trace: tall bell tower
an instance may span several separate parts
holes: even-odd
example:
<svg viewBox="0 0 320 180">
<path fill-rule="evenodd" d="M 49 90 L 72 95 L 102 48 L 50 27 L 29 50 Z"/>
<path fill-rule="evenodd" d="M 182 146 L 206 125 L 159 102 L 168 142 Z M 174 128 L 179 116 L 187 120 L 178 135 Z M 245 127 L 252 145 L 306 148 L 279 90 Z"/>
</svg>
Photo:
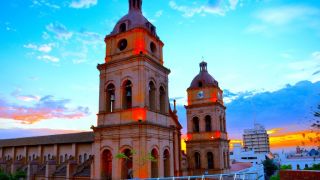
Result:
<svg viewBox="0 0 320 180">
<path fill-rule="evenodd" d="M 200 62 L 200 72 L 192 81 L 190 86 L 187 90 L 188 98 L 188 105 L 185 106 L 187 113 L 187 138 L 185 139 L 189 168 L 189 175 L 200 175 L 206 172 L 210 174 L 221 173 L 226 172 L 229 168 L 229 141 L 227 137 L 225 108 L 223 101 L 223 92 L 220 88 L 217 81 L 208 73 L 207 64 L 206 62 Z"/>
<path fill-rule="evenodd" d="M 163 66 L 163 60 L 162 49 L 164 44 L 157 35 L 156 31 L 156 27 L 145 18 L 142 13 L 142 0 L 129 0 L 129 12 L 119 20 L 110 34 L 105 37 L 106 49 L 105 62 L 97 67 L 100 72 L 99 110 L 98 114 L 97 127 L 93 127 L 95 135 L 95 145 L 94 149 L 95 155 L 94 174 L 94 178 L 113 179 L 142 178 L 171 176 L 178 175 L 180 171 L 180 135 L 181 126 L 176 115 L 170 109 L 168 95 L 168 77 L 170 70 Z M 129 158 L 119 158 L 119 154 L 125 155 Z M 156 160 L 150 160 L 151 157 Z"/>
</svg>

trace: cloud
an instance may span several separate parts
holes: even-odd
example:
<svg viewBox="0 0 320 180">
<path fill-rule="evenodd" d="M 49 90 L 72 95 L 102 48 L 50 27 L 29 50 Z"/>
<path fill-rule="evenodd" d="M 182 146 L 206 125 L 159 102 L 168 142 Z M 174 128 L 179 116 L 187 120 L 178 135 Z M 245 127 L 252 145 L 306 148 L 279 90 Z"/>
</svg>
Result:
<svg viewBox="0 0 320 180">
<path fill-rule="evenodd" d="M 162 16 L 163 12 L 163 10 L 160 10 L 155 13 L 155 17 L 159 17 Z"/>
<path fill-rule="evenodd" d="M 297 20 L 303 20 L 306 18 L 304 17 L 313 16 L 319 16 L 320 10 L 313 7 L 303 6 L 282 6 L 284 7 L 280 7 L 268 9 L 263 10 L 257 13 L 256 17 L 262 21 L 269 24 L 280 25 L 285 25 Z"/>
<path fill-rule="evenodd" d="M 225 15 L 225 11 L 218 6 L 211 6 L 211 4 L 202 5 L 198 6 L 188 6 L 180 5 L 176 4 L 176 2 L 171 0 L 169 3 L 169 6 L 173 9 L 183 13 L 183 16 L 186 17 L 192 17 L 197 14 L 214 14 L 218 15 L 223 16 Z"/>
<path fill-rule="evenodd" d="M 9 103 L 2 99 L 0 99 L 0 118 L 15 120 L 23 124 L 32 124 L 43 120 L 59 118 L 64 119 L 76 119 L 84 117 L 89 115 L 89 108 L 80 106 L 75 108 L 70 108 L 66 106 L 71 102 L 69 99 L 57 99 L 50 95 L 41 98 L 32 106 L 25 106 L 13 104 Z"/>
<path fill-rule="evenodd" d="M 32 49 L 40 52 L 47 53 L 51 52 L 52 50 L 52 46 L 53 48 L 55 44 L 54 43 L 44 44 L 38 46 L 34 44 L 30 43 L 22 46 L 29 49 Z"/>
<path fill-rule="evenodd" d="M 97 0 L 74 0 L 70 3 L 69 7 L 78 9 L 83 8 L 89 8 L 96 5 L 97 4 Z"/>
<path fill-rule="evenodd" d="M 60 6 L 55 4 L 53 4 L 49 2 L 47 1 L 49 0 L 32 0 L 32 4 L 31 7 L 40 6 L 44 6 L 55 9 L 60 9 Z"/>
<path fill-rule="evenodd" d="M 60 61 L 60 59 L 56 57 L 48 55 L 41 55 L 43 56 L 38 56 L 37 59 L 47 62 L 51 62 L 56 63 Z"/>
<path fill-rule="evenodd" d="M 320 18 L 320 9 L 318 8 L 308 6 L 296 5 L 290 5 L 284 6 L 276 7 L 265 9 L 259 11 L 254 14 L 256 21 L 248 26 L 245 31 L 249 33 L 262 33 L 268 35 L 274 34 L 278 32 L 286 31 L 299 28 L 299 27 L 315 29 L 319 30 L 320 24 L 319 22 L 314 20 Z M 291 28 L 288 28 L 289 24 Z"/>
<path fill-rule="evenodd" d="M 72 37 L 73 33 L 69 31 L 68 30 L 63 24 L 57 22 L 55 23 L 50 23 L 50 24 L 46 26 L 46 29 L 50 32 L 54 33 L 56 37 L 57 38 L 63 40 L 68 40 Z"/>
</svg>

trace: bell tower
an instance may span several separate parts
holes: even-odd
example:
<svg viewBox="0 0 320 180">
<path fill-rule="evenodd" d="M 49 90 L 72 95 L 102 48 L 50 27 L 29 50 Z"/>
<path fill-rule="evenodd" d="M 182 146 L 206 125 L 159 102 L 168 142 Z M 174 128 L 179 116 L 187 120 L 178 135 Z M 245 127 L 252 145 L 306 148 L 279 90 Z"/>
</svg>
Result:
<svg viewBox="0 0 320 180">
<path fill-rule="evenodd" d="M 170 72 L 163 64 L 163 60 L 162 49 L 164 44 L 157 35 L 155 26 L 150 23 L 142 14 L 142 0 L 129 0 L 129 12 L 117 22 L 112 32 L 105 37 L 106 49 L 105 62 L 97 67 L 100 73 L 99 111 L 97 115 L 97 126 L 93 128 L 95 135 L 95 168 L 94 177 L 98 179 L 118 179 L 139 178 L 162 177 L 178 175 L 180 171 L 180 135 L 181 126 L 176 116 L 171 110 L 169 105 L 168 90 L 168 76 Z M 117 158 L 119 154 L 125 154 L 128 158 Z M 149 157 L 153 157 L 156 161 L 151 161 Z"/>
<path fill-rule="evenodd" d="M 200 72 L 193 80 L 190 86 L 187 90 L 188 98 L 188 105 L 185 106 L 187 113 L 187 136 L 185 140 L 188 160 L 189 163 L 190 175 L 200 175 L 206 172 L 210 174 L 221 173 L 226 172 L 229 168 L 229 141 L 227 137 L 225 108 L 223 101 L 223 92 L 220 88 L 217 81 L 208 73 L 206 62 L 200 62 Z"/>
</svg>

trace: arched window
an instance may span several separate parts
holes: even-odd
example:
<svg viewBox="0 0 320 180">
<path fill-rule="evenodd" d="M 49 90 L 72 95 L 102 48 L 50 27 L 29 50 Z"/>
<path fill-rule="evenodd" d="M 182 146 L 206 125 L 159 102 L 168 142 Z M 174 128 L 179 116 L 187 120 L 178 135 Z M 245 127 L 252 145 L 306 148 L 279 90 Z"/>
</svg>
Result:
<svg viewBox="0 0 320 180">
<path fill-rule="evenodd" d="M 201 168 L 201 164 L 200 153 L 196 152 L 195 151 L 194 157 L 195 165 L 195 169 L 200 169 Z"/>
<path fill-rule="evenodd" d="M 107 87 L 106 98 L 106 108 L 107 112 L 112 112 L 114 111 L 115 97 L 115 86 L 113 84 L 109 84 Z"/>
<path fill-rule="evenodd" d="M 205 115 L 205 124 L 206 126 L 205 125 L 206 132 L 208 132 L 212 131 L 211 124 L 211 116 L 207 115 L 206 117 Z"/>
<path fill-rule="evenodd" d="M 108 180 L 112 180 L 112 154 L 110 150 L 104 150 L 102 154 L 102 169 L 101 167 L 103 174 L 102 172 L 103 179 Z"/>
<path fill-rule="evenodd" d="M 79 162 L 81 165 L 82 161 L 82 155 L 79 155 Z"/>
<path fill-rule="evenodd" d="M 66 162 L 68 159 L 68 155 L 66 153 L 64 158 Z"/>
<path fill-rule="evenodd" d="M 203 85 L 202 81 L 200 81 L 199 80 L 198 85 L 199 88 L 203 87 Z"/>
<path fill-rule="evenodd" d="M 127 30 L 126 25 L 126 23 L 122 23 L 119 27 L 119 30 L 120 34 L 121 32 L 125 32 Z"/>
<path fill-rule="evenodd" d="M 130 80 L 128 80 L 124 82 L 123 89 L 123 109 L 130 109 L 132 106 L 132 84 Z"/>
<path fill-rule="evenodd" d="M 87 159 L 87 154 L 85 152 L 84 157 L 84 161 L 88 160 Z"/>
<path fill-rule="evenodd" d="M 193 132 L 199 132 L 199 118 L 198 117 L 194 117 L 193 120 Z"/>
<path fill-rule="evenodd" d="M 158 168 L 159 170 L 158 165 L 158 151 L 155 149 L 154 148 L 151 152 L 152 157 L 154 158 L 151 162 L 151 178 L 157 178 L 158 176 Z"/>
<path fill-rule="evenodd" d="M 161 86 L 159 90 L 160 91 L 159 94 L 160 110 L 161 113 L 165 113 L 166 104 L 165 106 L 166 99 L 165 101 L 166 97 L 166 93 L 163 87 Z"/>
<path fill-rule="evenodd" d="M 300 166 L 301 165 L 297 164 L 297 170 L 300 170 Z"/>
<path fill-rule="evenodd" d="M 60 163 L 63 163 L 64 162 L 63 157 L 64 156 L 60 155 Z"/>
<path fill-rule="evenodd" d="M 35 154 L 33 154 L 32 159 L 35 160 Z"/>
<path fill-rule="evenodd" d="M 163 163 L 164 169 L 163 167 L 164 171 L 164 177 L 169 177 L 170 175 L 170 154 L 168 150 L 166 149 L 163 154 Z"/>
<path fill-rule="evenodd" d="M 48 154 L 48 160 L 51 160 L 51 156 L 52 155 Z"/>
<path fill-rule="evenodd" d="M 149 87 L 149 107 L 151 110 L 155 110 L 155 95 L 156 89 L 154 83 L 151 81 L 150 80 Z"/>
<path fill-rule="evenodd" d="M 126 157 L 129 157 L 127 158 L 122 158 L 121 161 L 121 179 L 131 179 L 133 178 L 132 163 L 132 157 L 131 150 L 129 149 L 125 149 L 123 152 Z"/>
<path fill-rule="evenodd" d="M 208 169 L 214 169 L 214 162 L 213 153 L 212 152 L 208 152 L 207 155 L 207 159 Z"/>
</svg>

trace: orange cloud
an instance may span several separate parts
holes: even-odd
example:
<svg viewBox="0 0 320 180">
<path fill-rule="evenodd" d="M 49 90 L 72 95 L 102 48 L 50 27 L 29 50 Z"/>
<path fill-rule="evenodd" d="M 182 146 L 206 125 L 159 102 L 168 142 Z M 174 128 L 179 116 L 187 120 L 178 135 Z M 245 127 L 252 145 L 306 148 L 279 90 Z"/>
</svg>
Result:
<svg viewBox="0 0 320 180">
<path fill-rule="evenodd" d="M 66 99 L 56 99 L 52 96 L 45 96 L 40 99 L 37 103 L 32 106 L 22 106 L 14 104 L 11 104 L 5 101 L 0 99 L 0 118 L 16 120 L 23 124 L 32 124 L 41 120 L 58 118 L 65 119 L 75 119 L 87 116 L 89 113 L 89 109 L 86 107 L 82 107 L 70 108 L 66 105 L 71 101 Z"/>
</svg>

